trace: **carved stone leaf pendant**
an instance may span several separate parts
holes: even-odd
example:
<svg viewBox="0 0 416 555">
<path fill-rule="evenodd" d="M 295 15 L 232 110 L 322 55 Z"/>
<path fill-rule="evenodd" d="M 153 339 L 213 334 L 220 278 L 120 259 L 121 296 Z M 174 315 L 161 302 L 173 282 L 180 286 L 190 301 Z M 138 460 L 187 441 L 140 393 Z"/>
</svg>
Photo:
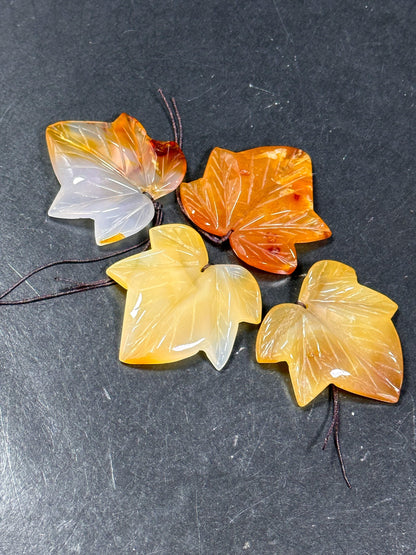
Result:
<svg viewBox="0 0 416 555">
<path fill-rule="evenodd" d="M 247 269 L 237 265 L 209 265 L 206 248 L 200 235 L 188 225 L 170 224 L 151 228 L 149 232 L 151 244 L 150 250 L 127 258 L 113 264 L 107 271 L 108 275 L 127 290 L 127 295 L 120 349 L 120 360 L 132 364 L 153 364 L 174 362 L 204 351 L 216 369 L 220 370 L 228 360 L 233 346 L 239 322 L 259 323 L 261 319 L 261 295 L 257 282 Z"/>
<path fill-rule="evenodd" d="M 74 219 L 91 217 L 95 222 L 95 235 L 97 244 L 101 245 L 114 242 L 135 234 L 149 224 L 155 214 L 153 200 L 163 196 L 172 191 L 181 183 L 186 171 L 186 160 L 177 143 L 169 141 L 163 142 L 152 140 L 137 119 L 122 113 L 113 123 L 73 121 L 59 122 L 49 126 L 46 131 L 46 138 L 51 161 L 56 175 L 62 187 L 48 212 L 51 217 Z"/>
<path fill-rule="evenodd" d="M 305 243 L 325 239 L 331 235 L 329 228 L 313 210 L 312 169 L 310 157 L 304 151 L 291 147 L 278 146 L 274 147 L 261 147 L 237 153 L 219 148 L 212 151 L 202 178 L 189 183 L 183 183 L 180 188 L 181 201 L 187 215 L 201 230 L 220 237 L 229 237 L 230 244 L 236 255 L 249 265 L 277 274 L 290 274 L 297 266 L 295 243 Z"/>
<path fill-rule="evenodd" d="M 341 263 L 333 261 L 320 261 L 312 266 L 303 283 L 299 297 L 299 304 L 281 304 L 271 309 L 263 321 L 257 337 L 257 358 L 259 362 L 287 362 L 298 405 L 305 406 L 330 384 L 353 393 L 378 400 L 394 403 L 398 400 L 403 377 L 403 364 L 400 340 L 391 319 L 397 309 L 397 305 L 387 297 L 358 283 L 354 269 Z"/>
</svg>

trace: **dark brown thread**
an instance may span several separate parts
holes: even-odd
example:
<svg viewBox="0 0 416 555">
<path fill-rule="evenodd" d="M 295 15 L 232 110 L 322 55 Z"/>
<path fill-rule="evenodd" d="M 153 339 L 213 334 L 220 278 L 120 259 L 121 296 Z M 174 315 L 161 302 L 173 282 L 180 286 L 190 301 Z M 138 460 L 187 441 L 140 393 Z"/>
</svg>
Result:
<svg viewBox="0 0 416 555">
<path fill-rule="evenodd" d="M 174 135 L 174 138 L 175 142 L 179 144 L 178 141 L 178 136 L 177 127 L 173 112 L 161 88 L 160 89 L 159 87 L 158 92 L 160 95 L 169 114 L 170 120 L 172 127 Z"/>
<path fill-rule="evenodd" d="M 13 301 L 7 301 L 1 300 L 25 282 L 34 275 L 44 270 L 55 266 L 67 264 L 79 264 L 96 262 L 108 259 L 131 251 L 142 247 L 145 251 L 150 245 L 150 240 L 148 239 L 131 247 L 109 254 L 99 257 L 88 259 L 71 259 L 52 262 L 37 268 L 25 275 L 21 279 L 0 295 L 0 306 L 13 306 L 33 303 L 69 295 L 85 291 L 96 289 L 113 285 L 115 282 L 110 278 L 108 278 L 88 283 L 80 283 L 75 286 L 56 293 L 49 294 Z M 163 211 L 160 203 L 154 201 L 155 215 L 153 225 L 157 226 L 161 224 L 163 220 Z"/>
<path fill-rule="evenodd" d="M 351 488 L 351 484 L 348 479 L 340 445 L 339 434 L 340 411 L 339 390 L 333 383 L 332 386 L 333 415 L 332 419 L 331 424 L 325 437 L 324 443 L 322 449 L 325 450 L 329 440 L 332 433 L 335 445 L 343 476 L 344 479 L 348 487 Z"/>
<path fill-rule="evenodd" d="M 180 148 L 182 149 L 183 141 L 183 130 L 181 117 L 174 97 L 171 97 L 171 101 L 174 108 L 176 118 L 179 129 L 178 138 L 178 143 Z"/>
</svg>

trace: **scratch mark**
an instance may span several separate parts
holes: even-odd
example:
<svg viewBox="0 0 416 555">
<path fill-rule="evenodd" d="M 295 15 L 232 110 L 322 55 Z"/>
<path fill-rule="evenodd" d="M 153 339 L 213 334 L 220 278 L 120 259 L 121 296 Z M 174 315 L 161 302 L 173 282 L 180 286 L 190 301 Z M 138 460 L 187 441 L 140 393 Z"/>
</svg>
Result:
<svg viewBox="0 0 416 555">
<path fill-rule="evenodd" d="M 85 511 L 86 505 L 84 505 L 84 507 L 80 510 L 79 514 L 76 519 L 73 526 L 66 539 L 62 545 L 55 548 L 53 552 L 58 553 L 62 552 L 62 550 L 67 544 L 73 535 Z"/>
<path fill-rule="evenodd" d="M 47 487 L 47 484 L 48 486 L 46 476 L 43 470 L 41 468 L 41 472 L 43 479 L 44 483 Z"/>
<path fill-rule="evenodd" d="M 114 474 L 114 472 L 112 460 L 111 450 L 109 448 L 109 457 L 111 476 L 112 486 L 115 491 L 116 488 L 116 484 Z"/>
<path fill-rule="evenodd" d="M 24 283 L 28 285 L 36 294 L 36 295 L 40 296 L 39 292 L 30 284 L 28 280 L 27 279 Z M 23 278 L 23 275 L 18 272 L 16 268 L 14 268 L 9 262 L 8 265 L 19 277 L 19 278 Z M 1 122 L 1 118 L 0 120 Z"/>
<path fill-rule="evenodd" d="M 20 497 L 18 493 L 14 474 L 11 462 L 9 444 L 9 439 L 8 432 L 5 427 L 1 407 L 0 409 L 0 423 L 4 438 L 5 444 L 5 449 L 7 461 L 7 464 L 9 468 L 12 483 L 14 492 L 17 502 L 22 518 L 25 518 L 24 513 L 21 506 Z"/>
<path fill-rule="evenodd" d="M 248 87 L 256 90 L 260 90 L 259 91 L 267 93 L 273 96 L 274 96 L 277 94 L 272 91 L 259 87 L 256 86 L 251 83 L 249 83 Z"/>
<path fill-rule="evenodd" d="M 335 516 L 331 515 L 326 517 L 327 519 L 332 521 L 341 519 L 342 521 L 342 516 L 348 514 L 363 512 L 363 513 L 376 507 L 379 505 L 386 503 L 392 500 L 392 498 L 388 497 L 367 506 L 359 508 L 347 509 L 349 510 L 342 511 L 342 515 L 340 514 L 339 514 Z"/>
<path fill-rule="evenodd" d="M 262 428 L 260 433 L 259 438 L 254 448 L 250 457 L 249 458 L 247 463 L 245 467 L 245 470 L 246 472 L 251 463 L 253 457 L 255 453 L 260 445 L 263 433 L 264 433 L 265 428 L 268 423 L 267 421 L 266 421 Z"/>
<path fill-rule="evenodd" d="M 273 3 L 277 14 L 283 28 L 287 37 L 290 42 L 292 42 L 292 40 L 289 33 L 287 28 L 280 13 L 277 2 L 276 0 L 273 0 Z"/>
<path fill-rule="evenodd" d="M 195 494 L 195 511 L 197 527 L 198 535 L 198 550 L 200 554 L 202 553 L 201 544 L 200 524 L 198 510 L 198 493 L 196 489 Z"/>
<path fill-rule="evenodd" d="M 276 490 L 252 504 L 239 512 L 232 518 L 229 521 L 230 524 L 234 523 L 236 519 L 240 517 L 243 514 L 266 500 L 274 495 L 279 492 L 279 489 L 276 489 Z"/>
<path fill-rule="evenodd" d="M 111 400 L 111 398 L 106 388 L 104 387 L 103 386 L 103 390 L 105 397 L 109 400 Z"/>
<path fill-rule="evenodd" d="M 365 511 L 373 508 L 377 506 L 388 502 L 392 500 L 392 498 L 388 497 L 374 503 L 364 508 Z"/>
<path fill-rule="evenodd" d="M 200 98 L 201 97 L 207 94 L 211 91 L 216 89 L 221 86 L 219 83 L 218 84 L 210 87 L 206 90 L 201 93 L 200 94 L 186 100 L 188 102 L 190 102 Z M 228 89 L 227 90 L 228 92 Z"/>
<path fill-rule="evenodd" d="M 307 418 L 308 422 L 311 418 L 314 411 L 314 410 L 313 406 L 312 406 L 308 414 Z"/>
<path fill-rule="evenodd" d="M 4 111 L 0 117 L 0 122 L 2 122 L 5 117 L 12 107 L 14 103 L 11 103 Z"/>
<path fill-rule="evenodd" d="M 411 410 L 407 412 L 403 419 L 399 420 L 397 427 L 395 430 L 397 432 L 404 437 L 406 437 L 401 433 L 401 429 L 404 423 L 411 417 L 412 429 L 412 444 L 413 450 L 416 446 L 416 418 L 415 403 L 414 398 L 412 394 L 410 394 L 410 397 L 412 405 Z M 407 442 L 407 439 L 404 440 Z"/>
</svg>

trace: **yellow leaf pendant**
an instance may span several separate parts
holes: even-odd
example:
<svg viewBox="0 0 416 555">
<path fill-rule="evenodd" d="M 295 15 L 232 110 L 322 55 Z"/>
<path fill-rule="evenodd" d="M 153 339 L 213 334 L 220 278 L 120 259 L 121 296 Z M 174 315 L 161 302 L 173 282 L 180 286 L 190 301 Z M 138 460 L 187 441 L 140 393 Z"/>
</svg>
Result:
<svg viewBox="0 0 416 555">
<path fill-rule="evenodd" d="M 282 304 L 271 309 L 263 321 L 258 334 L 256 350 L 258 362 L 287 362 L 297 402 L 301 406 L 306 405 L 330 384 L 353 393 L 378 400 L 394 403 L 398 400 L 403 377 L 403 364 L 400 340 L 391 319 L 397 309 L 397 305 L 387 297 L 358 283 L 354 269 L 336 261 L 320 261 L 312 266 L 303 283 L 297 304 Z"/>
<path fill-rule="evenodd" d="M 207 267 L 208 261 L 207 251 L 200 235 L 188 225 L 170 224 L 151 228 L 149 232 L 151 246 L 150 250 L 127 258 L 112 265 L 107 271 L 108 275 L 127 290 L 127 294 L 120 350 L 120 361 L 132 364 L 154 364 L 174 362 L 191 356 L 203 350 L 218 371 L 225 365 L 231 353 L 239 322 L 259 323 L 261 319 L 261 296 L 259 287 L 253 276 L 243 267 L 235 265 L 211 265 Z"/>
</svg>

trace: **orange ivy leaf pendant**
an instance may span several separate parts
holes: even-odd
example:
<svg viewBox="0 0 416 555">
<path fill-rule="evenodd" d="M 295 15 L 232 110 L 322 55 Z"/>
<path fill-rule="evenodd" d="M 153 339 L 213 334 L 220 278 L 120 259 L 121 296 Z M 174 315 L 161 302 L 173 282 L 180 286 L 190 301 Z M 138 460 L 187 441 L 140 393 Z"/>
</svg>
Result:
<svg viewBox="0 0 416 555">
<path fill-rule="evenodd" d="M 189 183 L 182 183 L 180 189 L 181 202 L 187 215 L 201 230 L 217 236 L 229 238 L 231 246 L 237 256 L 249 265 L 277 274 L 291 274 L 297 266 L 295 243 L 305 243 L 326 239 L 332 234 L 329 228 L 313 210 L 312 164 L 309 155 L 302 150 L 291 147 L 279 146 L 275 147 L 261 147 L 237 153 L 219 148 L 213 149 L 202 178 Z"/>
<path fill-rule="evenodd" d="M 387 297 L 358 283 L 354 269 L 341 263 L 333 261 L 320 261 L 312 266 L 303 283 L 297 304 L 281 304 L 271 309 L 261 324 L 257 339 L 257 361 L 262 362 L 287 362 L 297 402 L 301 406 L 306 405 L 330 384 L 353 393 L 378 400 L 393 403 L 398 400 L 403 378 L 403 362 L 400 341 L 391 319 L 397 309 L 397 305 Z"/>
<path fill-rule="evenodd" d="M 101 122 L 73 121 L 59 122 L 49 126 L 45 132 L 50 158 L 61 188 L 48 212 L 51 217 L 72 219 L 89 218 L 95 220 L 95 236 L 97 244 L 102 245 L 114 242 L 137 233 L 152 221 L 155 211 L 153 201 L 176 189 L 183 179 L 186 169 L 185 157 L 177 143 L 170 141 L 155 141 L 148 136 L 143 126 L 135 118 L 123 113 L 113 123 Z"/>
</svg>

